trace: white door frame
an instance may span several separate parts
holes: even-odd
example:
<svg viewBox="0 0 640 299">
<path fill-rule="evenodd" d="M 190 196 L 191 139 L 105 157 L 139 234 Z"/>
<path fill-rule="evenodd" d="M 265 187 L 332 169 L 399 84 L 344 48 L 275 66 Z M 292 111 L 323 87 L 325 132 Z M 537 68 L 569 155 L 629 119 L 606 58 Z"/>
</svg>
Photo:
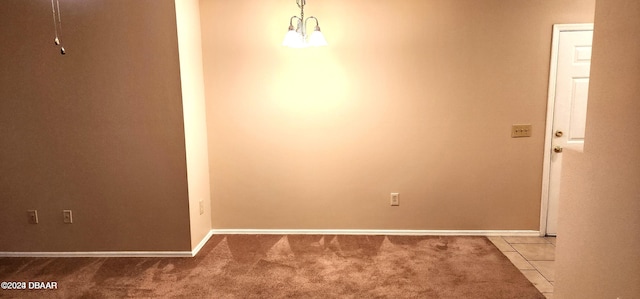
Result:
<svg viewBox="0 0 640 299">
<path fill-rule="evenodd" d="M 553 29 L 551 55 L 549 83 L 547 108 L 544 151 L 542 189 L 541 198 L 540 227 L 540 236 L 546 235 L 547 229 L 547 217 L 549 201 L 550 172 L 552 139 L 556 89 L 557 71 L 560 33 L 570 31 L 584 31 L 593 30 L 593 23 L 587 23 L 583 24 L 554 24 Z"/>
</svg>

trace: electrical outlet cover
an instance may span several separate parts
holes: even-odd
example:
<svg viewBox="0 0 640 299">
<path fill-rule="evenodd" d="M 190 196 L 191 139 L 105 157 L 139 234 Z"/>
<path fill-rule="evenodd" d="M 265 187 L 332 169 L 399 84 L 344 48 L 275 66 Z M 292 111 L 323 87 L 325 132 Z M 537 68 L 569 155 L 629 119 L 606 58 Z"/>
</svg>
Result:
<svg viewBox="0 0 640 299">
<path fill-rule="evenodd" d="M 38 224 L 38 219 L 37 210 L 29 210 L 27 211 L 28 215 L 28 222 L 31 224 Z"/>
<path fill-rule="evenodd" d="M 399 193 L 391 193 L 391 199 L 390 197 L 391 205 L 392 206 L 399 206 Z"/>
<path fill-rule="evenodd" d="M 72 215 L 72 211 L 70 210 L 63 210 L 63 222 L 67 224 L 69 224 L 73 223 Z"/>
</svg>

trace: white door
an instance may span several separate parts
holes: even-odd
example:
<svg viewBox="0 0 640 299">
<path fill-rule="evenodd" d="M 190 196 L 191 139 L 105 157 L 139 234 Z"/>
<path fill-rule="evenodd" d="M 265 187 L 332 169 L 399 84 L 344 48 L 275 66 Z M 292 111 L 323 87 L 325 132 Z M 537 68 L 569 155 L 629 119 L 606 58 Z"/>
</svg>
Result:
<svg viewBox="0 0 640 299">
<path fill-rule="evenodd" d="M 542 204 L 541 233 L 553 236 L 557 235 L 557 228 L 560 182 L 563 150 L 569 150 L 582 151 L 584 142 L 591 55 L 593 24 L 577 24 L 575 25 L 555 25 L 554 29 L 547 120 L 547 135 L 545 139 L 545 150 Z"/>
</svg>

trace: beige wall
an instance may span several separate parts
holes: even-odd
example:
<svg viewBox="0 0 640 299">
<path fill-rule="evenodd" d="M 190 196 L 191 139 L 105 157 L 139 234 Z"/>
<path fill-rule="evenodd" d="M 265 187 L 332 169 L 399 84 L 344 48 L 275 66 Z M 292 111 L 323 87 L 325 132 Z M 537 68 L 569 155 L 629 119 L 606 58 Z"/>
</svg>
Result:
<svg viewBox="0 0 640 299">
<path fill-rule="evenodd" d="M 290 16 L 300 13 L 293 0 L 255 1 L 223 1 L 201 0 L 201 14 L 212 193 L 212 224 L 214 228 L 281 229 L 479 229 L 538 230 L 545 119 L 552 24 L 593 22 L 594 0 L 530 1 L 475 0 L 351 1 L 308 1 L 306 15 L 317 16 L 330 47 L 299 50 L 281 47 Z M 533 138 L 510 139 L 511 124 L 532 123 Z M 389 192 L 400 192 L 400 207 L 389 207 Z"/>
<path fill-rule="evenodd" d="M 514 123 L 533 123 L 535 132 L 543 130 L 552 23 L 592 22 L 593 0 L 511 2 L 497 1 L 310 1 L 306 14 L 318 16 L 331 47 L 293 51 L 279 46 L 290 16 L 298 12 L 294 1 L 200 1 L 207 106 L 212 220 L 214 228 L 503 229 L 538 229 L 543 135 L 536 132 L 532 139 L 509 139 L 509 126 Z M 8 49 L 0 69 L 0 163 L 0 251 L 189 250 L 207 230 L 207 221 L 195 213 L 197 201 L 206 196 L 206 167 L 190 166 L 203 161 L 202 130 L 196 129 L 203 115 L 185 121 L 201 99 L 198 84 L 186 76 L 197 76 L 197 49 L 188 46 L 179 60 L 174 1 L 62 1 L 66 56 L 60 56 L 54 46 L 48 1 L 7 0 L 0 2 L 0 33 Z M 26 209 L 39 209 L 40 225 L 26 225 Z M 61 224 L 61 209 L 74 210 L 74 225 Z M 401 192 L 401 207 L 388 207 L 389 192 Z M 181 84 L 180 62 L 191 66 Z M 185 4 L 186 15 L 194 12 L 195 2 Z M 184 35 L 190 45 L 197 45 L 197 36 Z"/>
<path fill-rule="evenodd" d="M 635 129 L 640 128 L 640 18 L 640 2 L 633 0 L 603 0 L 596 3 L 594 44 L 592 60 L 586 140 L 584 153 L 567 153 L 563 166 L 563 177 L 561 194 L 557 249 L 557 268 L 554 298 L 640 298 L 640 190 L 640 136 Z"/>
<path fill-rule="evenodd" d="M 199 0 L 175 0 L 180 66 L 180 72 L 183 107 L 186 150 L 191 236 L 191 248 L 195 248 L 211 230 L 210 197 L 210 183 L 208 159 L 206 113 L 204 87 L 200 22 Z M 200 203 L 202 203 L 202 215 L 200 209 Z"/>
<path fill-rule="evenodd" d="M 0 34 L 3 52 L 0 70 L 0 245 L 0 251 L 157 251 L 190 250 L 189 216 L 185 156 L 185 147 L 174 1 L 170 0 L 120 0 L 60 1 L 63 25 L 63 42 L 68 54 L 62 57 L 53 43 L 54 34 L 50 1 L 1 0 L 0 5 Z M 27 224 L 27 209 L 38 209 L 40 225 Z M 73 209 L 74 223 L 69 225 L 62 224 L 62 209 Z"/>
</svg>

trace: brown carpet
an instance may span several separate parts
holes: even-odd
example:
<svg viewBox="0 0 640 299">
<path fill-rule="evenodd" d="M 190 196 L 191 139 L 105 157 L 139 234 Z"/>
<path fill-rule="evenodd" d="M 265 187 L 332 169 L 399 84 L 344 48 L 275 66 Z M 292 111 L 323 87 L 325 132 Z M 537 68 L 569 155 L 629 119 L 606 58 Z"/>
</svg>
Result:
<svg viewBox="0 0 640 299">
<path fill-rule="evenodd" d="M 15 298 L 288 298 L 538 298 L 545 298 L 509 261 L 486 237 L 349 236 L 271 235 L 230 235 L 212 237 L 196 258 L 0 258 L 0 281 L 56 281 L 58 290 L 0 290 L 0 297 Z"/>
</svg>

